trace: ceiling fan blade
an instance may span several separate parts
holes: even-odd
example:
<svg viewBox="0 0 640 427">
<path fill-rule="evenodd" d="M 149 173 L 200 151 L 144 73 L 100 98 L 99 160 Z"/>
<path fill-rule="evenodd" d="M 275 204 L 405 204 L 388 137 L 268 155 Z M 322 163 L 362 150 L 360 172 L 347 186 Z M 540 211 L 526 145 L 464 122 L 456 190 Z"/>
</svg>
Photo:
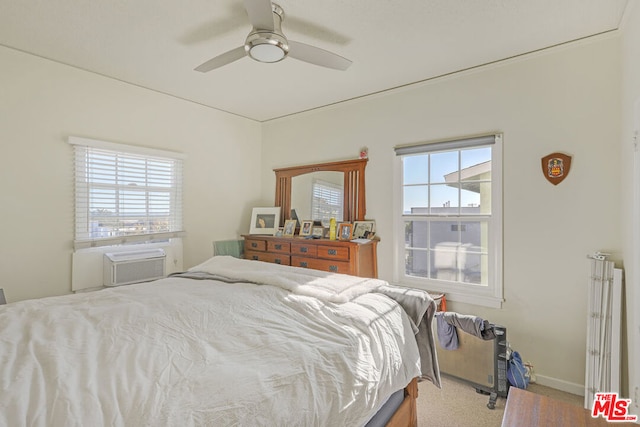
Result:
<svg viewBox="0 0 640 427">
<path fill-rule="evenodd" d="M 352 61 L 331 52 L 306 44 L 289 40 L 288 42 L 289 48 L 288 56 L 306 62 L 325 67 L 345 71 L 352 63 Z"/>
<path fill-rule="evenodd" d="M 242 58 L 247 55 L 246 51 L 243 45 L 227 52 L 217 56 L 207 61 L 195 68 L 196 71 L 199 71 L 204 73 L 228 64 Z"/>
<path fill-rule="evenodd" d="M 273 31 L 275 28 L 274 23 L 274 19 L 271 1 L 269 0 L 244 0 L 244 5 L 249 17 L 250 22 L 254 28 L 264 30 Z"/>
</svg>

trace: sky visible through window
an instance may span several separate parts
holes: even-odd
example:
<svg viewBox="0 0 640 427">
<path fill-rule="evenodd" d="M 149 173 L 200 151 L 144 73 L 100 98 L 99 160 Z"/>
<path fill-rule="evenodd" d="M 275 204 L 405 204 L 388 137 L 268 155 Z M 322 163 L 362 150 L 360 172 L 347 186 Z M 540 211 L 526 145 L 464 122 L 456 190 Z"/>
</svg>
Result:
<svg viewBox="0 0 640 427">
<path fill-rule="evenodd" d="M 445 184 L 445 176 L 450 174 L 491 160 L 491 146 L 478 148 L 421 154 L 403 157 L 403 168 L 404 198 L 403 209 L 404 213 L 410 213 L 412 208 L 438 207 L 447 205 L 452 206 L 458 206 L 458 189 Z M 480 195 L 467 191 L 462 191 L 460 203 L 463 206 L 475 205 L 480 203 Z M 429 185 L 431 189 L 431 203 L 429 203 Z"/>
</svg>

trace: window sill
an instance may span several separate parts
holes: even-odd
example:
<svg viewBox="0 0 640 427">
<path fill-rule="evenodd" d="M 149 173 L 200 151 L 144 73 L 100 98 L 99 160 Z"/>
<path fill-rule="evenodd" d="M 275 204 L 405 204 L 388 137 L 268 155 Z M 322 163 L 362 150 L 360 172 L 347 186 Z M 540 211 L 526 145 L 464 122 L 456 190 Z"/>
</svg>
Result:
<svg viewBox="0 0 640 427">
<path fill-rule="evenodd" d="M 427 291 L 431 293 L 441 293 L 445 294 L 447 302 L 457 302 L 491 308 L 501 309 L 504 298 L 484 294 L 484 295 L 477 293 L 453 290 L 445 287 L 431 286 L 420 283 L 413 283 L 409 280 L 404 283 L 397 283 L 401 286 L 419 289 Z"/>
<path fill-rule="evenodd" d="M 447 301 L 459 302 L 463 303 L 491 308 L 501 309 L 504 301 L 502 298 L 484 296 L 470 295 L 466 294 L 454 293 L 442 291 L 446 295 Z"/>
</svg>

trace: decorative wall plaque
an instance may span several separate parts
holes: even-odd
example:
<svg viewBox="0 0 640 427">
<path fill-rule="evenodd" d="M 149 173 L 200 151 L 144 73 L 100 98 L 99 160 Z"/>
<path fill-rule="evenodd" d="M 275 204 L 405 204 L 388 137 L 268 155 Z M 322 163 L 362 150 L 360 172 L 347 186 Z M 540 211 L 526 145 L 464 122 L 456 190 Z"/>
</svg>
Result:
<svg viewBox="0 0 640 427">
<path fill-rule="evenodd" d="M 546 156 L 541 159 L 543 174 L 548 181 L 554 185 L 558 184 L 564 180 L 570 171 L 572 157 L 565 154 L 556 152 Z"/>
</svg>

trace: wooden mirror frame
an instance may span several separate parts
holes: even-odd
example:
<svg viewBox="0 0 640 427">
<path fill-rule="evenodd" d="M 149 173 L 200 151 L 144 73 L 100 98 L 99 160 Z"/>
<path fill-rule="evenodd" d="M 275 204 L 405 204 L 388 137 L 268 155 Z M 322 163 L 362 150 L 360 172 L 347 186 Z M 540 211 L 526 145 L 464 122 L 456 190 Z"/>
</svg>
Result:
<svg viewBox="0 0 640 427">
<path fill-rule="evenodd" d="M 276 176 L 276 183 L 275 206 L 281 208 L 280 226 L 283 226 L 285 219 L 290 219 L 291 211 L 291 201 L 292 177 L 318 171 L 332 171 L 344 173 L 344 184 L 343 217 L 342 221 L 348 222 L 361 221 L 365 219 L 366 212 L 365 169 L 368 159 L 356 159 L 354 160 L 340 161 L 274 169 Z"/>
</svg>

